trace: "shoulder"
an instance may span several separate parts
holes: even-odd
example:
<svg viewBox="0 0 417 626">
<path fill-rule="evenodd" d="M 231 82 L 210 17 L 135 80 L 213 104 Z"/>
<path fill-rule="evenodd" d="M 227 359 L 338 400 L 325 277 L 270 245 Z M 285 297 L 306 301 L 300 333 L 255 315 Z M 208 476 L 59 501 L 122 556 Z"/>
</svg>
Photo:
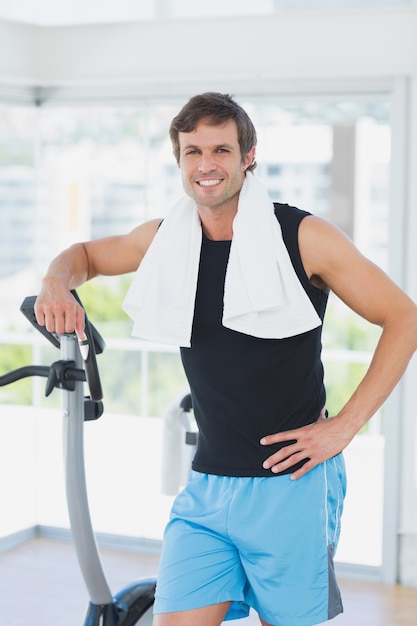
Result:
<svg viewBox="0 0 417 626">
<path fill-rule="evenodd" d="M 359 253 L 355 247 L 351 239 L 340 229 L 326 220 L 314 215 L 310 214 L 300 223 L 299 234 L 300 246 L 311 252 L 315 251 L 319 256 L 326 256 L 326 250 L 328 256 L 332 257 L 335 252 L 339 249 L 346 252 L 348 250 Z"/>
<path fill-rule="evenodd" d="M 401 316 L 406 311 L 415 306 L 405 293 L 376 265 L 372 261 L 362 254 L 346 234 L 325 220 L 312 216 L 305 219 L 301 224 L 299 236 L 301 253 L 306 270 L 310 276 L 317 276 L 343 301 L 354 311 L 369 321 L 382 326 L 396 315 Z"/>
<path fill-rule="evenodd" d="M 161 222 L 161 218 L 145 222 L 138 226 L 128 233 L 123 235 L 117 235 L 90 241 L 85 243 L 84 248 L 88 257 L 91 275 L 111 275 L 127 273 L 136 271 L 142 259 L 149 247 L 154 237 Z"/>
<path fill-rule="evenodd" d="M 313 215 L 311 215 L 305 218 L 300 225 L 299 234 L 299 240 L 300 250 L 305 262 L 315 270 L 321 269 L 322 264 L 330 262 L 336 263 L 337 259 L 341 258 L 348 253 L 353 254 L 358 253 L 353 243 L 343 231 L 324 219 Z"/>
<path fill-rule="evenodd" d="M 299 246 L 298 238 L 299 228 L 302 221 L 311 214 L 306 211 L 301 210 L 291 205 L 279 203 L 274 203 L 274 208 L 275 214 L 281 228 L 282 235 L 285 243 L 290 252 L 298 250 Z"/>
<path fill-rule="evenodd" d="M 382 274 L 381 270 L 362 254 L 347 235 L 337 227 L 323 219 L 316 216 L 309 216 L 300 224 L 299 238 L 300 253 L 308 275 L 318 277 L 333 291 L 339 295 L 348 287 L 359 289 L 358 285 L 368 281 L 375 281 L 377 274 Z"/>
<path fill-rule="evenodd" d="M 300 223 L 298 238 L 300 253 L 305 270 L 311 280 L 318 284 L 333 288 L 335 278 L 346 271 L 346 268 L 364 258 L 347 235 L 337 227 L 324 219 L 310 214 Z"/>
<path fill-rule="evenodd" d="M 162 222 L 162 218 L 156 218 L 141 224 L 127 234 L 125 237 L 126 244 L 134 246 L 138 248 L 143 256 L 145 254 L 157 232 L 159 227 Z"/>
<path fill-rule="evenodd" d="M 274 202 L 274 206 L 275 214 L 278 220 L 282 226 L 293 224 L 298 224 L 306 217 L 311 215 L 311 213 L 300 209 L 292 205 Z"/>
</svg>

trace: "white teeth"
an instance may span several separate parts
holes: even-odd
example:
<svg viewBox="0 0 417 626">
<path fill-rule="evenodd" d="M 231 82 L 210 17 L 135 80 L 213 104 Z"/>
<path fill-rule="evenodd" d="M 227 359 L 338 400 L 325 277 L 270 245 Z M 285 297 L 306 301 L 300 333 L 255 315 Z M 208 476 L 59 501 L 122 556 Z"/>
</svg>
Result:
<svg viewBox="0 0 417 626">
<path fill-rule="evenodd" d="M 220 178 L 215 180 L 202 180 L 198 181 L 201 186 L 213 186 L 221 182 Z"/>
</svg>

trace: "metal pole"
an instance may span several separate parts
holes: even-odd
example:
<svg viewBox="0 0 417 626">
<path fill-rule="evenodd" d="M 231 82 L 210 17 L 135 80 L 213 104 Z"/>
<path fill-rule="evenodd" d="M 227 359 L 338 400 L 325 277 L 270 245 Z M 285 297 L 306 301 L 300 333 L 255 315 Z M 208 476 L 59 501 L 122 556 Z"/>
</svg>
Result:
<svg viewBox="0 0 417 626">
<path fill-rule="evenodd" d="M 83 428 L 84 430 L 84 394 L 82 382 L 75 382 L 75 391 L 63 391 L 63 432 L 65 475 L 67 503 L 74 545 L 82 574 L 92 602 L 99 605 L 109 604 L 113 600 L 112 595 L 104 574 L 91 521 L 88 502 L 85 474 Z M 62 335 L 61 340 L 61 359 L 66 360 L 76 361 L 76 367 L 82 369 L 83 365 L 76 337 L 72 335 Z"/>
</svg>

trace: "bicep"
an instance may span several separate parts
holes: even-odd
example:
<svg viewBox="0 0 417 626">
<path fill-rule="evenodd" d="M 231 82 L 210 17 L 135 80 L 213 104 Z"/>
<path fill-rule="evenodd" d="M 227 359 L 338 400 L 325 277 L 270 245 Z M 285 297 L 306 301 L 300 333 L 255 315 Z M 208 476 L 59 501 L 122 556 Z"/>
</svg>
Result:
<svg viewBox="0 0 417 626">
<path fill-rule="evenodd" d="M 359 252 L 350 239 L 338 229 L 317 217 L 308 217 L 300 224 L 299 241 L 302 260 L 308 275 L 318 275 L 334 293 L 354 311 L 372 323 L 382 326 L 391 318 L 410 306 L 411 302 L 398 286 L 377 266 Z"/>
<path fill-rule="evenodd" d="M 89 274 L 88 278 L 92 278 L 99 275 L 107 275 L 107 276 L 124 274 L 136 271 L 154 236 L 157 230 L 161 220 L 157 219 L 145 223 L 137 227 L 125 235 L 113 236 L 87 242 L 84 246 L 88 260 Z"/>
</svg>

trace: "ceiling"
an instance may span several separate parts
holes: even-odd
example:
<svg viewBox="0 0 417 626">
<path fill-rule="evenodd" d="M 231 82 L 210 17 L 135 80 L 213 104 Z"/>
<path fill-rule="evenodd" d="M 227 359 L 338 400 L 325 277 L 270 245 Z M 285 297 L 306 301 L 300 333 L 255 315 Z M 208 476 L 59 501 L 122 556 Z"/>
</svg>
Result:
<svg viewBox="0 0 417 626">
<path fill-rule="evenodd" d="M 47 26 L 115 23 L 141 20 L 232 16 L 253 15 L 265 15 L 281 12 L 362 9 L 409 6 L 415 5 L 415 0 L 255 0 L 212 0 L 208 3 L 195 0 L 116 0 L 55 0 L 0 0 L 0 18 L 25 23 Z"/>
</svg>

